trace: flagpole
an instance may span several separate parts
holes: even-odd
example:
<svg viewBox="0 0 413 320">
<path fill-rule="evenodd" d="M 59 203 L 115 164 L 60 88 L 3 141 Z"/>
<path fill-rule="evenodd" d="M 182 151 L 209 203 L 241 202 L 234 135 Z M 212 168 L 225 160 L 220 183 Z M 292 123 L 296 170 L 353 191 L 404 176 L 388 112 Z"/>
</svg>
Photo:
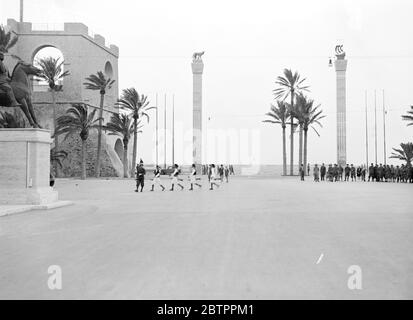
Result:
<svg viewBox="0 0 413 320">
<path fill-rule="evenodd" d="M 374 90 L 375 102 L 375 163 L 377 166 L 377 103 L 376 94 L 376 90 Z"/>
<path fill-rule="evenodd" d="M 385 101 L 385 93 L 384 88 L 382 92 L 383 96 L 383 126 L 384 144 L 384 165 L 388 164 L 387 163 L 386 156 L 386 120 Z"/>
<path fill-rule="evenodd" d="M 367 99 L 367 89 L 365 92 L 365 125 L 366 133 L 365 131 L 366 137 L 366 168 L 370 167 L 369 166 L 368 151 L 368 119 L 367 104 L 368 106 Z"/>
<path fill-rule="evenodd" d="M 20 0 L 20 20 L 21 24 L 23 21 L 24 15 L 23 17 L 24 7 L 24 1 L 22 0 Z"/>
<path fill-rule="evenodd" d="M 172 100 L 172 165 L 173 167 L 175 163 L 174 152 L 174 131 L 175 127 L 174 122 L 174 95 L 173 93 Z"/>
<path fill-rule="evenodd" d="M 158 146 L 159 142 L 158 137 L 158 93 L 156 93 L 156 165 L 157 167 L 159 163 L 158 160 Z"/>
<path fill-rule="evenodd" d="M 165 93 L 164 98 L 164 169 L 168 168 L 167 167 L 167 161 L 166 157 L 167 157 L 166 151 L 167 147 L 167 128 L 166 130 L 167 124 L 167 110 L 166 112 L 167 104 L 167 96 Z"/>
</svg>

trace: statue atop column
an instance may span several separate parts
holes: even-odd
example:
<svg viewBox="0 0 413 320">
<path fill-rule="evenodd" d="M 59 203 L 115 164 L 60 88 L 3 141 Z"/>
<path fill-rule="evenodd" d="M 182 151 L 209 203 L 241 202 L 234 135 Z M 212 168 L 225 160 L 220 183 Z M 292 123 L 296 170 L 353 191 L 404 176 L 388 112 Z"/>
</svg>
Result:
<svg viewBox="0 0 413 320">
<path fill-rule="evenodd" d="M 194 63 L 198 62 L 202 62 L 202 57 L 205 53 L 205 51 L 201 51 L 203 52 L 195 52 L 192 57 Z"/>
<path fill-rule="evenodd" d="M 344 60 L 346 55 L 345 51 L 343 49 L 343 45 L 338 45 L 335 47 L 336 57 L 339 60 Z"/>
</svg>

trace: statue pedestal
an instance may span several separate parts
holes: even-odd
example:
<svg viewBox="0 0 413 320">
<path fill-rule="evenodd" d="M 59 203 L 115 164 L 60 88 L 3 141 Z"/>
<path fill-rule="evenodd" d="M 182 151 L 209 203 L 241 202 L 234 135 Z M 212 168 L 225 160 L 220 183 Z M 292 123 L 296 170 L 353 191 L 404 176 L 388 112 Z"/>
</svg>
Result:
<svg viewBox="0 0 413 320">
<path fill-rule="evenodd" d="M 58 201 L 58 192 L 49 186 L 50 172 L 50 145 L 52 141 L 48 130 L 27 128 L 23 129 L 0 129 L 0 205 L 46 205 Z"/>
</svg>

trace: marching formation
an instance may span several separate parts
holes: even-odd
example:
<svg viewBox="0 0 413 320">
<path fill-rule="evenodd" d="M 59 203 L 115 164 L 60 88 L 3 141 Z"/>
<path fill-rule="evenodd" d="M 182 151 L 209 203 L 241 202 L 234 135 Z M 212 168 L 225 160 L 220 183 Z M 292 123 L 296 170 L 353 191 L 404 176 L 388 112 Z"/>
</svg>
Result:
<svg viewBox="0 0 413 320">
<path fill-rule="evenodd" d="M 407 183 L 413 183 L 413 167 L 405 165 L 398 166 L 381 164 L 377 165 L 371 164 L 368 168 L 364 165 L 356 167 L 352 164 L 348 164 L 344 167 L 337 164 L 329 164 L 327 168 L 324 163 L 319 167 L 316 163 L 313 168 L 313 176 L 315 182 L 324 181 L 329 181 L 333 182 L 342 181 L 366 181 Z M 303 165 L 300 168 L 300 175 L 302 182 L 306 174 L 310 175 L 310 165 L 308 164 L 306 170 Z"/>
<path fill-rule="evenodd" d="M 202 173 L 207 175 L 208 178 L 209 190 L 214 190 L 214 186 L 218 188 L 223 182 L 229 183 L 229 175 L 234 174 L 233 167 L 229 166 L 211 164 L 206 166 L 202 166 Z M 184 183 L 185 179 L 181 178 L 182 173 L 180 167 L 176 164 L 172 167 L 173 171 L 168 175 L 171 179 L 171 187 L 168 191 L 174 191 L 176 185 L 182 192 L 185 188 Z M 136 188 L 135 192 L 143 192 L 146 171 L 142 159 L 136 168 Z M 193 191 L 195 186 L 202 189 L 201 179 L 196 169 L 196 165 L 193 164 L 187 180 L 189 184 L 188 191 Z M 154 176 L 152 180 L 151 192 L 155 191 L 155 186 L 160 187 L 162 191 L 166 190 L 165 186 L 162 184 L 161 179 L 162 171 L 158 164 L 153 172 Z"/>
</svg>

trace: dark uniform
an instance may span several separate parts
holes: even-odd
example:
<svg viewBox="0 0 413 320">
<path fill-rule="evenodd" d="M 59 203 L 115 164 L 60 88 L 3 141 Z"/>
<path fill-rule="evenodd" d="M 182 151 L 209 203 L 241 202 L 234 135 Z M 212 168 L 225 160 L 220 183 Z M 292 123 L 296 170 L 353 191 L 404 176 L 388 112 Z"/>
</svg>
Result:
<svg viewBox="0 0 413 320">
<path fill-rule="evenodd" d="M 325 165 L 323 163 L 320 169 L 321 181 L 325 181 L 326 169 Z"/>
<path fill-rule="evenodd" d="M 351 179 L 352 181 L 356 181 L 356 169 L 353 165 L 353 163 L 350 168 Z"/>
<path fill-rule="evenodd" d="M 339 171 L 339 177 L 340 181 L 343 181 L 343 174 L 344 170 L 342 166 L 340 164 L 338 169 Z"/>
<path fill-rule="evenodd" d="M 368 179 L 369 183 L 371 178 L 371 181 L 374 181 L 375 176 L 374 175 L 374 167 L 372 163 L 369 168 L 369 174 Z"/>
<path fill-rule="evenodd" d="M 144 177 L 146 173 L 146 171 L 144 168 L 142 163 L 141 163 L 137 165 L 136 172 L 136 192 L 139 192 L 139 185 L 141 188 L 141 192 L 143 191 L 144 183 Z"/>
<path fill-rule="evenodd" d="M 345 168 L 345 181 L 349 181 L 349 180 L 351 169 L 348 164 L 347 164 Z"/>
</svg>

